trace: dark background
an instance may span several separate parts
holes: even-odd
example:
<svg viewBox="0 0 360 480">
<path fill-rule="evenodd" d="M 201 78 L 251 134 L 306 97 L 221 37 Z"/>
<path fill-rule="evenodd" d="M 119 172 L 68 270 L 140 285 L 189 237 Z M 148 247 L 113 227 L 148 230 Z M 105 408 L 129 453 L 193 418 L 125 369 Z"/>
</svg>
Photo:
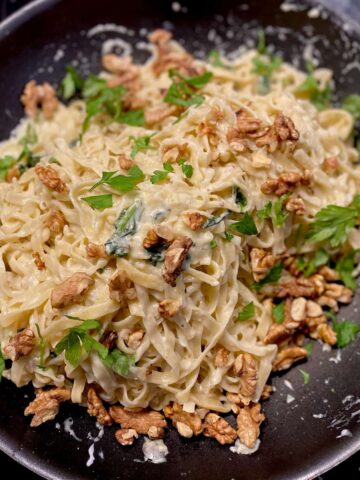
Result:
<svg viewBox="0 0 360 480">
<path fill-rule="evenodd" d="M 360 452 L 349 459 L 326 474 L 318 478 L 318 480 L 337 480 L 343 478 L 347 480 L 353 480 L 360 479 Z M 19 480 L 38 480 L 41 478 L 19 465 L 4 454 L 0 452 L 0 471 L 10 473 L 12 478 Z M 0 18 L 1 20 L 12 13 L 25 4 L 29 3 L 29 0 L 0 0 Z M 334 6 L 338 9 L 346 10 L 350 5 L 357 5 L 359 14 L 358 20 L 360 21 L 360 0 L 320 0 L 325 4 Z M 248 479 L 251 480 L 257 480 L 255 479 Z"/>
</svg>

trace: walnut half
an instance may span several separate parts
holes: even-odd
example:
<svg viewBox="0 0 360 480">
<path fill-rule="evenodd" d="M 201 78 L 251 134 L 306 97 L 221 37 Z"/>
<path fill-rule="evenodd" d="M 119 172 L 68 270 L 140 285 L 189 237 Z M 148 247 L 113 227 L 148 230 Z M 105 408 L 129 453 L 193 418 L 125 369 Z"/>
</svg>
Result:
<svg viewBox="0 0 360 480">
<path fill-rule="evenodd" d="M 145 409 L 135 410 L 120 406 L 111 406 L 109 412 L 115 422 L 120 424 L 123 429 L 134 429 L 139 434 L 147 434 L 153 438 L 161 438 L 167 425 L 164 416 L 159 412 Z"/>
<path fill-rule="evenodd" d="M 183 410 L 182 406 L 177 403 L 173 403 L 173 405 L 169 405 L 164 408 L 164 413 L 166 417 L 171 419 L 173 424 L 177 429 L 180 435 L 189 438 L 193 435 L 199 435 L 202 431 L 202 422 L 200 416 L 196 413 L 190 413 Z"/>
<path fill-rule="evenodd" d="M 87 400 L 88 412 L 90 416 L 96 417 L 98 423 L 102 425 L 112 425 L 112 419 L 109 414 L 106 410 L 104 406 L 102 401 L 93 388 L 89 388 L 87 394 Z"/>
<path fill-rule="evenodd" d="M 4 347 L 4 351 L 5 357 L 10 359 L 14 361 L 18 360 L 20 357 L 28 355 L 33 349 L 35 344 L 35 335 L 31 329 L 28 328 L 21 331 L 9 339 L 9 343 Z"/>
<path fill-rule="evenodd" d="M 66 401 L 70 400 L 70 391 L 64 388 L 56 388 L 45 391 L 40 390 L 36 392 L 36 397 L 26 408 L 24 414 L 25 416 L 34 415 L 30 425 L 32 427 L 36 427 L 47 421 L 55 418 L 59 410 L 60 403 Z"/>
<path fill-rule="evenodd" d="M 235 430 L 225 419 L 214 413 L 208 413 L 205 418 L 203 426 L 204 430 L 204 435 L 210 437 L 215 438 L 221 445 L 227 444 L 231 444 L 235 441 L 237 434 Z"/>
<path fill-rule="evenodd" d="M 94 280 L 87 273 L 79 272 L 74 274 L 63 282 L 54 288 L 51 293 L 51 304 L 53 308 L 61 308 L 66 306 L 70 304 L 79 303 L 83 297 L 90 287 L 94 284 Z"/>
</svg>

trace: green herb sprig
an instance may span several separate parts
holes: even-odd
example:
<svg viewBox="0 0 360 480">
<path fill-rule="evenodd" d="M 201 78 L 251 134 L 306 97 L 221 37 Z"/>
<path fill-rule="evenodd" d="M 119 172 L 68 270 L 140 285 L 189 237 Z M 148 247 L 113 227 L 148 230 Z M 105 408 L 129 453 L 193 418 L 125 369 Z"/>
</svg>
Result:
<svg viewBox="0 0 360 480">
<path fill-rule="evenodd" d="M 244 307 L 238 314 L 236 320 L 237 321 L 245 321 L 254 318 L 255 314 L 255 306 L 253 302 L 251 302 L 244 306 Z"/>
<path fill-rule="evenodd" d="M 91 208 L 98 210 L 103 210 L 107 208 L 109 208 L 113 206 L 113 199 L 112 194 L 106 194 L 102 195 L 98 195 L 94 196 L 82 197 L 81 199 L 90 205 Z"/>
<path fill-rule="evenodd" d="M 182 75 L 174 69 L 169 69 L 169 76 L 173 82 L 170 86 L 164 100 L 164 102 L 182 107 L 187 108 L 193 105 L 198 106 L 202 104 L 205 99 L 205 97 L 197 92 L 205 86 L 210 81 L 213 76 L 212 72 L 205 72 L 200 75 L 192 77 L 186 77 Z"/>
<path fill-rule="evenodd" d="M 137 165 L 133 165 L 128 171 L 128 175 L 114 175 L 117 173 L 115 171 L 111 172 L 102 172 L 102 178 L 91 187 L 89 191 L 92 191 L 99 186 L 103 184 L 108 185 L 115 190 L 121 193 L 126 193 L 134 189 L 138 183 L 142 182 L 145 178 L 143 171 Z"/>
</svg>

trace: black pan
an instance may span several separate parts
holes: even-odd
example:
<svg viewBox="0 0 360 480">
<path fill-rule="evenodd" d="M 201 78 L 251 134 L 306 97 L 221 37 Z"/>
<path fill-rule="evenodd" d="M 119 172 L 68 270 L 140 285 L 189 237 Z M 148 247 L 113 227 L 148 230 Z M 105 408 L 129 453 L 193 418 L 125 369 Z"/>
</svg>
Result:
<svg viewBox="0 0 360 480">
<path fill-rule="evenodd" d="M 29 428 L 29 419 L 23 417 L 22 412 L 33 395 L 31 388 L 18 389 L 3 379 L 0 388 L 0 448 L 16 460 L 47 479 L 102 479 L 141 480 L 145 478 L 207 480 L 289 480 L 312 479 L 348 457 L 360 448 L 360 338 L 350 346 L 340 352 L 323 352 L 320 345 L 316 345 L 309 361 L 301 367 L 311 374 L 310 383 L 305 386 L 298 368 L 272 379 L 276 392 L 264 406 L 267 420 L 262 430 L 260 450 L 251 456 L 239 456 L 209 439 L 185 440 L 172 431 L 167 433 L 165 441 L 169 449 L 168 462 L 160 465 L 144 463 L 140 440 L 134 447 L 122 448 L 114 440 L 115 427 L 106 429 L 104 437 L 95 443 L 88 436 L 96 437 L 98 431 L 93 420 L 81 407 L 64 405 L 57 419 L 34 430 Z M 308 3 L 287 0 L 286 5 L 299 4 L 296 12 L 290 7 L 280 9 L 281 0 L 256 0 L 246 3 L 234 1 L 196 1 L 178 4 L 159 0 L 130 0 L 126 1 L 96 0 L 37 0 L 0 26 L 0 73 L 1 95 L 0 138 L 6 138 L 23 114 L 18 99 L 23 86 L 29 79 L 57 82 L 62 78 L 65 64 L 76 60 L 83 73 L 98 70 L 101 47 L 104 40 L 120 36 L 134 46 L 145 38 L 139 34 L 141 28 L 152 29 L 162 26 L 172 29 L 174 33 L 189 49 L 200 55 L 219 45 L 228 53 L 244 43 L 254 41 L 258 27 L 266 28 L 268 41 L 289 61 L 300 61 L 306 38 L 312 40 L 314 53 L 321 56 L 321 63 L 335 70 L 336 90 L 339 99 L 356 91 L 360 81 L 360 72 L 355 62 L 360 58 L 358 44 L 360 27 L 324 9 L 311 11 Z M 109 32 L 87 36 L 88 29 L 99 23 L 111 23 L 131 27 L 131 35 Z M 340 317 L 356 320 L 360 300 L 358 296 L 352 305 L 342 310 Z M 137 60 L 143 61 L 149 53 L 135 47 L 133 53 Z M 94 444 L 95 462 L 88 466 L 89 447 Z M 73 430 L 80 441 L 68 433 L 69 416 L 73 419 Z M 354 15 L 359 14 L 354 0 Z"/>
</svg>

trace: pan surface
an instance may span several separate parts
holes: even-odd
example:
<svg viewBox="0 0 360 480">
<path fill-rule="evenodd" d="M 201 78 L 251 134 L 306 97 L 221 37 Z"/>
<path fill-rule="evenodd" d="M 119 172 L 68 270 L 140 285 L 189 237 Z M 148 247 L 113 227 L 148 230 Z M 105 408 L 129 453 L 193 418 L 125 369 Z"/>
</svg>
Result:
<svg viewBox="0 0 360 480">
<path fill-rule="evenodd" d="M 264 406 L 267 421 L 262 429 L 260 449 L 252 456 L 238 455 L 208 439 L 185 440 L 170 430 L 165 439 L 169 452 L 166 463 L 158 465 L 145 462 L 141 448 L 143 440 L 128 448 L 119 447 L 114 438 L 115 427 L 107 428 L 103 435 L 83 408 L 64 404 L 56 420 L 34 430 L 29 428 L 29 419 L 22 416 L 22 411 L 33 397 L 32 388 L 17 389 L 4 379 L 0 387 L 0 448 L 16 460 L 47 479 L 113 479 L 132 480 L 145 478 L 206 480 L 290 480 L 311 479 L 342 461 L 360 448 L 360 338 L 344 350 L 323 351 L 320 344 L 316 344 L 308 362 L 302 366 L 310 375 L 310 383 L 305 387 L 298 367 L 271 380 L 277 391 Z M 254 0 L 249 2 L 223 1 L 170 2 L 158 0 L 121 2 L 109 0 L 37 0 L 2 24 L 0 28 L 0 59 L 1 97 L 0 138 L 6 138 L 23 114 L 18 99 L 23 86 L 30 79 L 56 83 L 62 78 L 65 65 L 71 62 L 84 74 L 99 71 L 101 49 L 113 47 L 119 53 L 132 53 L 137 61 L 144 61 L 149 55 L 145 45 L 147 33 L 155 28 L 164 27 L 172 30 L 175 37 L 197 56 L 203 56 L 213 48 L 219 48 L 231 56 L 243 45 L 254 46 L 259 28 L 265 29 L 268 41 L 287 61 L 303 67 L 305 55 L 312 55 L 320 61 L 320 65 L 332 68 L 335 74 L 337 99 L 355 92 L 360 81 L 359 48 L 360 26 L 323 8 L 315 8 L 313 3 L 273 0 Z M 341 311 L 339 317 L 357 321 L 360 298 L 359 294 L 352 304 Z"/>
</svg>

